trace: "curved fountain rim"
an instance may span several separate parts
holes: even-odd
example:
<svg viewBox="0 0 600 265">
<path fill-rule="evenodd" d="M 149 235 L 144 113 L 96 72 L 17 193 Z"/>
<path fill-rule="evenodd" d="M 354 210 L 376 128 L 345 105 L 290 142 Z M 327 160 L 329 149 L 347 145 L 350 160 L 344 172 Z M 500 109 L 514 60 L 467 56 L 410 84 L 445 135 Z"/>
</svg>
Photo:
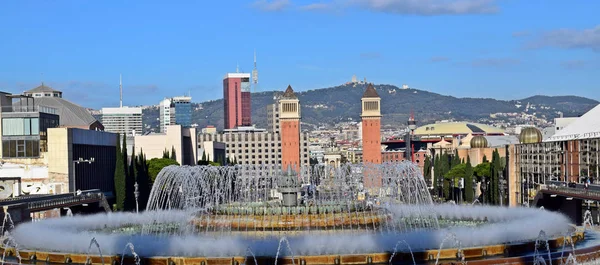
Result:
<svg viewBox="0 0 600 265">
<path fill-rule="evenodd" d="M 469 263 L 497 261 L 504 263 L 508 260 L 533 258 L 532 250 L 527 247 L 535 247 L 535 240 L 527 242 L 501 244 L 464 248 L 449 248 L 438 250 L 433 249 L 413 252 L 400 251 L 394 252 L 380 252 L 352 254 L 308 255 L 282 256 L 278 258 L 278 264 L 313 264 L 326 265 L 355 264 L 359 265 L 388 263 L 393 254 L 392 263 L 407 261 L 411 254 L 415 256 L 425 258 L 414 258 L 417 263 L 434 262 L 439 252 L 441 264 L 454 262 L 462 257 L 470 259 Z M 44 260 L 50 263 L 64 263 L 68 260 L 73 263 L 88 264 L 101 264 L 101 259 L 110 260 L 111 264 L 121 264 L 121 255 L 104 255 L 90 254 L 92 255 L 74 253 L 31 250 L 17 250 L 24 261 L 37 261 Z M 199 256 L 150 256 L 141 258 L 142 261 L 146 261 L 152 264 L 162 264 L 169 265 L 195 263 L 202 264 L 242 264 L 246 261 L 255 258 L 261 264 L 272 264 L 267 261 L 275 260 L 275 256 L 233 256 L 221 257 Z M 569 249 L 564 252 L 580 255 L 600 253 L 600 245 L 596 245 L 573 250 Z M 551 246 L 553 259 L 557 259 L 558 250 L 565 242 L 565 237 L 556 237 L 547 241 Z M 575 231 L 569 236 L 574 244 L 585 239 L 585 231 Z M 0 245 L 0 251 L 6 251 L 10 257 L 15 257 L 16 252 L 14 248 L 6 248 Z M 133 257 L 125 255 L 123 264 L 133 264 Z M 500 255 L 509 255 L 506 257 L 496 257 Z M 568 256 L 561 257 L 565 260 Z"/>
</svg>

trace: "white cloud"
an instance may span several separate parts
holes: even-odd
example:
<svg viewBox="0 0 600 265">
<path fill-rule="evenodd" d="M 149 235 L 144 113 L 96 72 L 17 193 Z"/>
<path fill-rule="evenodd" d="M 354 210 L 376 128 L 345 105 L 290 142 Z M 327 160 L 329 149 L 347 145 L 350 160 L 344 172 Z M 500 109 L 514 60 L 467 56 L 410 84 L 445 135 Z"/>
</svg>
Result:
<svg viewBox="0 0 600 265">
<path fill-rule="evenodd" d="M 270 0 L 272 1 L 264 0 L 256 0 L 252 5 L 253 7 L 263 11 L 282 11 L 291 5 L 291 2 L 288 0 Z"/>
<path fill-rule="evenodd" d="M 439 15 L 481 14 L 491 14 L 499 12 L 499 8 L 493 0 L 350 0 L 350 4 L 359 7 L 374 11 L 388 13 L 411 15 L 422 15 L 426 16 Z"/>
<path fill-rule="evenodd" d="M 450 58 L 443 56 L 435 56 L 430 58 L 430 62 L 440 62 L 449 61 L 450 59 Z"/>
<path fill-rule="evenodd" d="M 254 7 L 264 11 L 281 11 L 293 6 L 302 11 L 310 11 L 341 10 L 349 8 L 356 8 L 379 12 L 396 14 L 429 16 L 440 15 L 486 14 L 491 14 L 499 12 L 499 7 L 496 5 L 495 0 L 345 0 L 331 0 L 328 2 L 319 2 L 301 5 L 295 5 L 289 0 L 259 0 L 253 3 Z"/>
<path fill-rule="evenodd" d="M 330 9 L 332 7 L 331 4 L 323 3 L 315 3 L 311 4 L 305 5 L 299 7 L 300 10 L 307 11 L 321 11 Z"/>
<path fill-rule="evenodd" d="M 497 68 L 501 67 L 512 66 L 520 64 L 521 61 L 519 59 L 509 58 L 483 58 L 481 59 L 477 59 L 472 61 L 471 64 L 473 67 L 493 67 Z"/>
<path fill-rule="evenodd" d="M 566 49 L 590 49 L 597 52 L 600 52 L 600 25 L 593 28 L 580 30 L 574 29 L 561 29 L 545 32 L 526 45 L 530 48 L 554 47 Z"/>
</svg>

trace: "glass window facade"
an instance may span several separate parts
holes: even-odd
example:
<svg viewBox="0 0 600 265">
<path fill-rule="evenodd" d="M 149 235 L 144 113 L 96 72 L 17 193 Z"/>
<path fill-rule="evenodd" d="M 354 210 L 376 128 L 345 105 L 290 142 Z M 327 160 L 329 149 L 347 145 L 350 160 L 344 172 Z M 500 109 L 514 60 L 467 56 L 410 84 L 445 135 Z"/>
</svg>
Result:
<svg viewBox="0 0 600 265">
<path fill-rule="evenodd" d="M 39 140 L 2 140 L 2 158 L 28 158 L 39 157 L 40 153 Z"/>
<path fill-rule="evenodd" d="M 39 118 L 35 117 L 36 118 L 2 118 L 2 136 L 22 136 L 39 135 Z"/>
<path fill-rule="evenodd" d="M 192 114 L 191 103 L 189 102 L 177 102 L 173 105 L 175 105 L 175 118 L 176 124 L 180 125 L 183 127 L 190 127 L 191 125 Z"/>
</svg>

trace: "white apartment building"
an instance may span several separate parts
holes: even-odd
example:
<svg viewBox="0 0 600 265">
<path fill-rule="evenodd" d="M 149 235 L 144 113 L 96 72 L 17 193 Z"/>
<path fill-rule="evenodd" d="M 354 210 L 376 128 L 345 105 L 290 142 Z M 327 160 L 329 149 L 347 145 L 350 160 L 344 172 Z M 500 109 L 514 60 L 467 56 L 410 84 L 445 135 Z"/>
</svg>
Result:
<svg viewBox="0 0 600 265">
<path fill-rule="evenodd" d="M 143 129 L 142 124 L 142 109 L 137 107 L 117 107 L 113 108 L 102 108 L 102 122 L 105 131 L 110 132 L 128 135 L 132 135 L 141 134 Z"/>
<path fill-rule="evenodd" d="M 175 124 L 174 109 L 172 109 L 171 104 L 172 106 L 172 101 L 170 98 L 166 98 L 160 102 L 159 107 L 159 118 L 160 132 L 165 133 L 166 131 L 166 126 L 173 125 Z"/>
</svg>

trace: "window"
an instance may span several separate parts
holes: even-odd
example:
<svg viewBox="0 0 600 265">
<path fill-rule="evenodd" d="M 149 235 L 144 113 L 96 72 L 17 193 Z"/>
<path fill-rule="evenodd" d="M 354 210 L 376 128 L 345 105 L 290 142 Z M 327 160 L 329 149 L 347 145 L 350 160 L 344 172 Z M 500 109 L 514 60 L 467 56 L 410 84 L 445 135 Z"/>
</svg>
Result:
<svg viewBox="0 0 600 265">
<path fill-rule="evenodd" d="M 3 118 L 2 121 L 2 131 L 4 136 L 12 136 L 33 135 L 40 135 L 39 128 L 39 118 Z"/>
<path fill-rule="evenodd" d="M 40 152 L 40 148 L 39 141 L 35 140 L 3 140 L 3 149 L 2 156 L 5 158 L 16 158 L 35 157 L 39 157 Z"/>
</svg>

